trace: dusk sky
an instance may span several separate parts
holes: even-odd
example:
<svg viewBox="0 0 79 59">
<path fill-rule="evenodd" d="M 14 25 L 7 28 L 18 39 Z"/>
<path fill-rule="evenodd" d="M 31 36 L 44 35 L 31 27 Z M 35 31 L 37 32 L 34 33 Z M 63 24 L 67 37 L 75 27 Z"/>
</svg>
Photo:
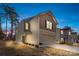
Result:
<svg viewBox="0 0 79 59">
<path fill-rule="evenodd" d="M 76 31 L 79 32 L 79 4 L 47 4 L 49 3 L 45 4 L 38 4 L 40 3 L 36 4 L 31 3 L 33 4 L 26 4 L 22 3 L 24 4 L 7 4 L 13 7 L 14 9 L 15 7 L 15 9 L 19 15 L 20 20 L 24 19 L 25 18 L 37 15 L 37 14 L 46 10 L 48 10 L 52 11 L 52 12 L 54 15 L 58 23 L 58 26 L 59 28 L 63 28 L 65 26 L 69 26 L 73 28 L 75 32 Z M 3 19 L 2 23 L 3 21 L 3 26 L 2 24 L 4 30 L 5 28 L 5 23 Z M 10 24 L 8 24 L 8 28 L 10 28 Z M 0 12 L 4 12 L 1 10 L 0 8 Z"/>
</svg>

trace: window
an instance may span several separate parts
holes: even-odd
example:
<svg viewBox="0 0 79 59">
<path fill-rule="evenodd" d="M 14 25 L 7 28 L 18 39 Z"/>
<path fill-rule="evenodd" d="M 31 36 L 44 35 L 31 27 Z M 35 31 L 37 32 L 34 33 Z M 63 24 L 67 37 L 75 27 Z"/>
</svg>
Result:
<svg viewBox="0 0 79 59">
<path fill-rule="evenodd" d="M 69 32 L 69 35 L 71 35 L 71 32 Z"/>
<path fill-rule="evenodd" d="M 50 21 L 50 29 L 52 29 L 52 23 Z"/>
<path fill-rule="evenodd" d="M 61 38 L 61 42 L 64 42 L 64 38 Z"/>
<path fill-rule="evenodd" d="M 63 30 L 61 30 L 61 34 L 63 34 Z"/>
<path fill-rule="evenodd" d="M 30 26 L 28 22 L 26 22 L 25 25 L 25 30 L 29 30 L 29 26 Z"/>
<path fill-rule="evenodd" d="M 63 40 L 63 38 L 60 39 Z"/>
<path fill-rule="evenodd" d="M 52 29 L 52 22 L 48 21 L 46 23 L 46 28 L 48 29 Z"/>
</svg>

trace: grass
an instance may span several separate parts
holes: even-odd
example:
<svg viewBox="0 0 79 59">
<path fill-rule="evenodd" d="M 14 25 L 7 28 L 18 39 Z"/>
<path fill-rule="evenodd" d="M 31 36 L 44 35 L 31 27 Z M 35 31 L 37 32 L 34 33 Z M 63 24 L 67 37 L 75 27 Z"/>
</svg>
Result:
<svg viewBox="0 0 79 59">
<path fill-rule="evenodd" d="M 78 56 L 79 54 L 70 52 L 68 51 L 63 50 L 54 48 L 47 47 L 43 48 L 32 48 L 28 46 L 23 44 L 19 45 L 17 44 L 13 41 L 0 41 L 0 56 Z"/>
</svg>

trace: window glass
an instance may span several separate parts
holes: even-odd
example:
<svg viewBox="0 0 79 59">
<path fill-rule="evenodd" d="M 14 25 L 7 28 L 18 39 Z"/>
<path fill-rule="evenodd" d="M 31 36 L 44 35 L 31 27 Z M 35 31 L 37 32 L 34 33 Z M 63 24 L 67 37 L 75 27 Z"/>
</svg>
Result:
<svg viewBox="0 0 79 59">
<path fill-rule="evenodd" d="M 52 29 L 52 23 L 50 21 L 50 29 Z"/>
<path fill-rule="evenodd" d="M 29 30 L 29 24 L 27 23 L 25 23 L 25 29 L 28 30 Z"/>
<path fill-rule="evenodd" d="M 47 29 L 51 28 L 50 27 L 50 23 L 51 22 L 47 21 Z"/>
<path fill-rule="evenodd" d="M 47 29 L 52 29 L 52 22 L 48 21 L 46 22 L 47 24 L 46 23 Z"/>
<path fill-rule="evenodd" d="M 63 40 L 63 38 L 60 39 Z"/>
<path fill-rule="evenodd" d="M 61 34 L 63 34 L 63 30 L 61 30 Z"/>
<path fill-rule="evenodd" d="M 69 35 L 71 35 L 71 32 L 69 32 Z"/>
</svg>

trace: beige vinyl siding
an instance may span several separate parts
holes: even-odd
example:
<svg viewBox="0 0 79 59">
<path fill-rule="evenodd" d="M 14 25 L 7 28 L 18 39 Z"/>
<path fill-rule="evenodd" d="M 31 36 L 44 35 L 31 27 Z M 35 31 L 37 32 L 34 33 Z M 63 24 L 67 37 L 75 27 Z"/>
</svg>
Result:
<svg viewBox="0 0 79 59">
<path fill-rule="evenodd" d="M 36 17 L 34 18 L 30 21 L 29 20 L 30 26 L 30 32 L 32 33 L 27 34 L 26 32 L 26 42 L 30 43 L 31 44 L 37 44 L 38 46 L 39 42 L 39 19 L 38 21 L 39 17 Z"/>
<path fill-rule="evenodd" d="M 42 45 L 48 45 L 46 46 L 51 45 L 55 43 L 56 43 L 56 34 L 57 33 L 46 30 L 40 29 L 40 41 L 39 42 L 44 44 Z"/>
</svg>

